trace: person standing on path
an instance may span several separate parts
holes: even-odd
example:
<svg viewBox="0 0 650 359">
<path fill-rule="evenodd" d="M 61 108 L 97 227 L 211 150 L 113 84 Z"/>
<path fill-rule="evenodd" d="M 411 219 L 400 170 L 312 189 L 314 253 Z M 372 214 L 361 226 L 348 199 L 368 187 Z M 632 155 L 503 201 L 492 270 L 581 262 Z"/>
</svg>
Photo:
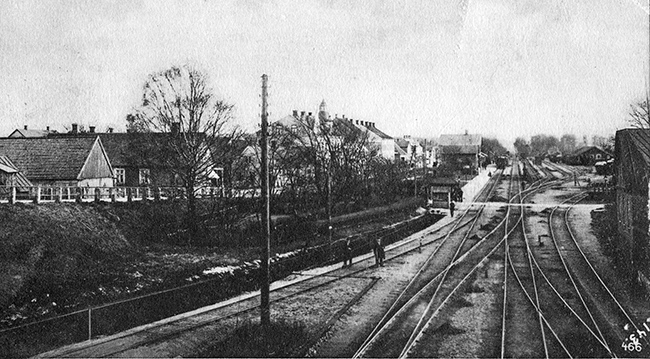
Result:
<svg viewBox="0 0 650 359">
<path fill-rule="evenodd" d="M 378 238 L 374 239 L 373 247 L 373 251 L 375 258 L 375 266 L 384 266 L 383 262 L 385 255 L 384 249 L 381 243 L 381 238 Z"/>
<path fill-rule="evenodd" d="M 348 238 L 345 244 L 344 253 L 344 262 L 343 267 L 350 266 L 352 265 L 352 261 L 353 257 L 352 255 L 351 240 Z"/>
<path fill-rule="evenodd" d="M 580 186 L 580 185 L 577 173 L 575 171 L 573 174 L 574 181 L 574 185 L 576 186 Z"/>
<path fill-rule="evenodd" d="M 455 205 L 456 204 L 452 201 L 449 206 L 450 214 L 451 217 L 455 216 L 454 215 Z"/>
</svg>

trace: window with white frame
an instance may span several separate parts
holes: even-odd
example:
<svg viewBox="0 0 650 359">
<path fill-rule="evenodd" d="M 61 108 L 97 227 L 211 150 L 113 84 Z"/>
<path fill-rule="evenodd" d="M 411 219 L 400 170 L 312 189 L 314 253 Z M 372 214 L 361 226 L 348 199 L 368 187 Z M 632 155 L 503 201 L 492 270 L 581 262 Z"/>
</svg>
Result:
<svg viewBox="0 0 650 359">
<path fill-rule="evenodd" d="M 116 184 L 119 185 L 125 184 L 125 169 L 123 168 L 114 168 L 114 172 L 115 176 Z"/>
<path fill-rule="evenodd" d="M 139 169 L 139 184 L 142 185 L 149 185 L 150 183 L 150 170 L 146 168 L 143 168 Z"/>
</svg>

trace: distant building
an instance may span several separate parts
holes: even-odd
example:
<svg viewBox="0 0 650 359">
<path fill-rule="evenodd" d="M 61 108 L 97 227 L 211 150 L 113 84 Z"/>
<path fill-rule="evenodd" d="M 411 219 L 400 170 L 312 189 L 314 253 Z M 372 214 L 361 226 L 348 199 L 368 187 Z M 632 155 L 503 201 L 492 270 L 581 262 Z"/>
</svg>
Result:
<svg viewBox="0 0 650 359">
<path fill-rule="evenodd" d="M 176 154 L 170 147 L 172 133 L 152 132 L 120 132 L 98 133 L 94 132 L 94 127 L 90 127 L 90 132 L 78 132 L 77 126 L 73 124 L 73 129 L 70 133 L 56 134 L 50 134 L 47 138 L 92 138 L 99 137 L 113 169 L 116 187 L 174 187 L 185 186 L 179 174 L 179 169 L 173 168 L 171 163 L 179 163 L 173 160 Z M 205 183 L 196 184 L 198 186 L 207 185 L 208 178 L 212 186 L 221 186 L 223 175 L 223 169 L 214 165 L 207 173 L 202 174 Z M 212 156 L 210 149 L 206 150 L 206 156 Z M 203 134 L 195 134 L 199 137 Z M 213 157 L 209 160 L 214 162 Z"/>
<path fill-rule="evenodd" d="M 46 137 L 48 134 L 56 132 L 50 130 L 49 126 L 44 130 L 30 130 L 26 124 L 23 129 L 17 129 L 12 132 L 7 138 L 31 138 Z"/>
<path fill-rule="evenodd" d="M 420 142 L 410 136 L 407 135 L 402 138 L 396 139 L 395 142 L 400 149 L 405 153 L 405 156 L 400 156 L 401 160 L 411 164 L 416 167 L 422 168 L 422 157 L 424 153 L 424 149 Z"/>
<path fill-rule="evenodd" d="M 650 129 L 626 129 L 617 131 L 615 141 L 616 206 L 618 223 L 618 235 L 616 245 L 618 249 L 619 262 L 623 264 L 628 273 L 636 279 L 650 291 L 650 252 L 649 233 L 650 213 L 649 209 L 650 191 L 650 183 L 648 174 L 650 173 Z"/>
<path fill-rule="evenodd" d="M 614 156 L 601 148 L 596 146 L 585 146 L 576 150 L 572 153 L 564 157 L 565 163 L 573 165 L 580 165 L 591 166 L 598 162 L 602 161 L 606 161 L 612 158 Z"/>
<path fill-rule="evenodd" d="M 113 169 L 99 137 L 92 137 L 44 138 L 10 138 L 0 139 L 0 156 L 6 156 L 25 177 L 35 185 L 94 187 L 113 187 Z"/>
<path fill-rule="evenodd" d="M 482 156 L 481 152 L 482 136 L 478 134 L 471 134 L 467 133 L 460 135 L 455 135 L 449 134 L 440 136 L 438 143 L 440 151 L 440 163 L 448 166 L 454 169 L 469 173 L 478 173 L 481 162 L 480 160 Z"/>
<path fill-rule="evenodd" d="M 360 124 L 358 126 L 367 131 L 369 138 L 369 142 L 375 146 L 378 150 L 379 154 L 384 158 L 388 160 L 394 160 L 394 139 L 376 127 L 374 122 L 363 121 L 359 121 Z"/>
</svg>

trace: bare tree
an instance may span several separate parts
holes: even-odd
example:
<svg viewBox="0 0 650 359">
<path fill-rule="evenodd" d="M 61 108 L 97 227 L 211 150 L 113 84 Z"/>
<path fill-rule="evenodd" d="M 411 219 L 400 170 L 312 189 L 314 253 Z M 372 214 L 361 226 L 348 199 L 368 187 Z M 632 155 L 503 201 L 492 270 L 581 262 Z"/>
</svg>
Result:
<svg viewBox="0 0 650 359">
<path fill-rule="evenodd" d="M 630 105 L 630 110 L 629 114 L 630 118 L 628 120 L 631 126 L 637 128 L 646 129 L 650 128 L 650 119 L 649 115 L 650 113 L 649 102 L 647 98 L 646 100 Z"/>
<path fill-rule="evenodd" d="M 186 65 L 172 67 L 166 70 L 150 74 L 143 87 L 142 103 L 136 110 L 135 115 L 128 120 L 128 125 L 131 130 L 165 133 L 167 136 L 160 136 L 164 151 L 159 157 L 184 185 L 188 198 L 187 207 L 188 227 L 190 234 L 188 242 L 197 234 L 197 221 L 196 200 L 197 190 L 209 181 L 214 169 L 214 163 L 211 151 L 219 151 L 237 138 L 239 130 L 229 124 L 233 117 L 233 106 L 218 98 L 210 87 L 206 74 Z"/>
</svg>

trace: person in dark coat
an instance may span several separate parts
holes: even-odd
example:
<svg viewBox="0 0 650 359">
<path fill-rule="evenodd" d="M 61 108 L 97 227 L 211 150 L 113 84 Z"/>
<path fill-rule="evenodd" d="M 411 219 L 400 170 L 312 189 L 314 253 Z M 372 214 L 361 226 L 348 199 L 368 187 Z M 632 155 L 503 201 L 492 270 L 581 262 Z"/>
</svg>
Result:
<svg viewBox="0 0 650 359">
<path fill-rule="evenodd" d="M 454 215 L 455 207 L 455 203 L 452 201 L 449 206 L 450 214 L 451 217 L 455 216 Z"/>
<path fill-rule="evenodd" d="M 350 266 L 352 265 L 352 261 L 353 257 L 352 255 L 351 240 L 347 238 L 344 249 L 344 260 L 343 267 Z"/>
<path fill-rule="evenodd" d="M 384 249 L 381 243 L 381 238 L 376 238 L 373 243 L 373 251 L 375 259 L 375 266 L 384 266 L 383 261 L 385 257 L 385 254 Z"/>
</svg>

